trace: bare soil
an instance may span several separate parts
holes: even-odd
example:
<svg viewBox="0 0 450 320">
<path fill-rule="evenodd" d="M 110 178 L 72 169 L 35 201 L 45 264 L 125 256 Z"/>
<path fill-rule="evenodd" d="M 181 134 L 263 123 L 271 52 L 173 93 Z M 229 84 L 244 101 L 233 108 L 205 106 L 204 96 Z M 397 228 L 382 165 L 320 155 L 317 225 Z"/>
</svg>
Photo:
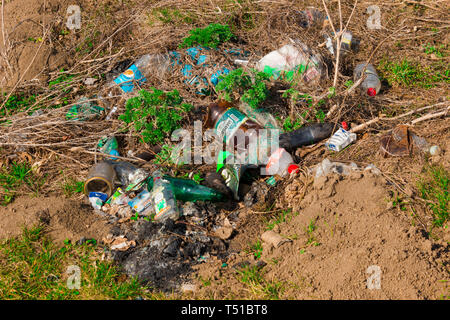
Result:
<svg viewBox="0 0 450 320">
<path fill-rule="evenodd" d="M 48 227 L 49 234 L 58 244 L 67 239 L 74 242 L 84 238 L 101 240 L 109 234 L 119 236 L 125 234 L 139 245 L 127 251 L 116 253 L 116 257 L 129 275 L 137 275 L 159 288 L 179 290 L 181 281 L 195 285 L 193 292 L 186 293 L 180 298 L 215 299 L 263 299 L 267 298 L 294 299 L 440 299 L 449 297 L 449 228 L 440 228 L 428 234 L 432 218 L 424 203 L 418 200 L 417 182 L 426 163 L 434 163 L 450 169 L 450 128 L 448 117 L 422 123 L 414 128 L 416 133 L 442 148 L 441 156 L 431 157 L 420 154 L 399 158 L 384 158 L 378 153 L 380 136 L 394 127 L 397 122 L 380 122 L 359 136 L 357 141 L 343 152 L 336 154 L 321 148 L 303 148 L 296 151 L 297 161 L 305 170 L 328 158 L 337 161 L 354 161 L 359 165 L 373 164 L 382 171 L 381 175 L 364 172 L 345 177 L 333 175 L 315 180 L 310 176 L 304 175 L 282 182 L 277 187 L 255 193 L 256 203 L 237 203 L 234 209 L 222 209 L 217 214 L 230 220 L 234 230 L 230 238 L 207 246 L 222 254 L 212 254 L 201 263 L 191 263 L 189 254 L 157 259 L 161 252 L 152 245 L 163 226 L 129 222 L 114 230 L 112 225 L 79 198 L 68 199 L 59 194 L 35 197 L 21 196 L 5 207 L 0 207 L 0 239 L 18 236 L 24 227 L 42 223 Z M 0 84 L 3 89 L 12 88 L 17 84 L 24 90 L 32 86 L 47 87 L 49 79 L 56 79 L 58 70 L 78 66 L 77 71 L 97 75 L 111 70 L 116 62 L 158 49 L 174 49 L 180 38 L 196 25 L 177 21 L 168 27 L 156 14 L 134 16 L 134 28 L 125 28 L 108 39 L 110 33 L 128 20 L 131 8 L 112 1 L 12 0 L 4 4 L 4 29 L 8 36 L 6 40 L 0 32 L 0 50 L 3 54 L 0 65 Z M 429 18 L 422 18 L 422 14 L 432 14 L 435 21 L 443 21 L 448 13 L 393 1 L 383 13 L 387 29 L 369 33 L 365 27 L 367 6 L 358 7 L 350 27 L 362 38 L 361 51 L 345 59 L 342 65 L 349 66 L 366 59 L 400 19 L 404 30 L 398 45 L 391 39 L 375 53 L 373 61 L 375 65 L 385 56 L 399 55 L 431 60 L 421 48 L 423 38 L 448 45 L 448 33 Z M 336 122 L 346 120 L 353 126 L 383 114 L 387 110 L 395 115 L 417 107 L 442 101 L 448 94 L 448 88 L 441 84 L 431 89 L 390 87 L 384 83 L 382 95 L 371 101 L 352 95 L 345 99 Z M 288 10 L 295 9 L 291 2 L 278 1 L 256 9 L 264 10 L 267 21 L 260 29 L 249 30 L 242 24 L 241 37 L 254 52 L 267 52 L 280 46 L 290 36 L 299 35 L 299 30 L 292 28 L 283 29 Z M 34 148 L 28 152 L 47 165 L 40 170 L 59 171 L 63 158 L 78 179 L 94 161 L 94 156 L 77 157 L 76 153 L 65 155 Z M 285 221 L 275 225 L 273 230 L 288 241 L 277 248 L 264 243 L 260 258 L 251 249 L 278 213 L 292 208 Z M 242 19 L 242 13 L 237 14 L 227 7 L 211 7 L 212 1 L 206 1 L 198 8 L 196 24 L 203 26 L 213 21 L 207 17 L 225 17 L 231 21 Z M 58 34 L 64 29 L 66 10 L 69 4 L 81 5 L 84 22 L 92 29 L 68 34 Z M 255 266 L 262 275 L 263 285 L 245 282 L 239 276 L 243 266 Z M 86 49 L 88 37 L 114 58 L 106 60 L 96 52 L 82 56 L 75 48 Z M 367 284 L 377 267 L 380 271 L 380 288 L 370 289 Z M 410 201 L 407 210 L 402 210 L 392 202 L 398 194 Z M 156 7 L 161 8 L 167 4 L 193 10 L 189 2 L 164 1 Z M 340 81 L 351 79 L 351 68 L 343 67 Z M 41 42 L 43 31 L 51 23 L 53 27 L 51 35 Z M 278 288 L 275 295 L 268 295 L 264 290 L 269 284 Z M 175 237 L 160 242 L 165 246 L 181 242 Z M 350 16 L 352 1 L 345 3 L 345 17 Z M 174 89 L 173 82 L 159 83 L 163 89 Z M 80 60 L 95 61 L 105 65 L 81 63 Z M 195 98 L 195 102 L 206 104 L 210 100 Z M 1 149 L 2 160 L 11 155 Z M 187 228 L 172 225 L 172 231 Z M 242 187 L 252 193 L 253 185 Z M 318 7 L 322 1 L 309 1 Z M 184 96 L 190 92 L 180 90 Z"/>
<path fill-rule="evenodd" d="M 67 199 L 62 196 L 52 196 L 48 197 L 20 197 L 6 207 L 0 207 L 1 226 L 0 231 L 0 239 L 8 238 L 18 236 L 22 233 L 24 227 L 30 228 L 39 224 L 43 224 L 46 228 L 50 237 L 55 240 L 58 245 L 62 245 L 64 240 L 69 240 L 73 243 L 83 238 L 88 239 L 101 239 L 107 235 L 110 231 L 111 226 L 107 224 L 107 220 L 95 213 L 92 209 L 90 205 L 71 199 Z"/>
</svg>

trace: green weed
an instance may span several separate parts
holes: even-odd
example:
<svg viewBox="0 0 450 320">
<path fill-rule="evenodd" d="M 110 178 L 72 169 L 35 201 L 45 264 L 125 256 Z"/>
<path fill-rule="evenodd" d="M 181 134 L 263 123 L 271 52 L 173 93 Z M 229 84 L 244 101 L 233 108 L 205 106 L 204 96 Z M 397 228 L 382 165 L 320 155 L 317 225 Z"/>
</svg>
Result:
<svg viewBox="0 0 450 320">
<path fill-rule="evenodd" d="M 183 23 L 192 24 L 196 21 L 196 17 L 189 12 L 181 12 L 180 10 L 171 8 L 160 8 L 152 10 L 148 17 L 149 25 L 153 26 L 155 18 L 160 21 L 164 24 L 178 24 Z"/>
<path fill-rule="evenodd" d="M 306 233 L 308 237 L 307 242 L 306 240 L 306 245 L 310 245 L 311 244 L 314 246 L 319 246 L 320 244 L 321 243 L 317 242 L 315 238 L 313 233 L 317 228 L 315 219 L 311 219 L 309 223 L 305 229 Z"/>
<path fill-rule="evenodd" d="M 221 44 L 235 38 L 235 37 L 228 25 L 224 25 L 213 23 L 204 28 L 197 28 L 189 31 L 189 36 L 183 39 L 181 45 L 180 43 L 179 48 L 184 48 L 193 46 L 198 45 L 210 48 L 217 48 Z"/>
<path fill-rule="evenodd" d="M 36 102 L 36 95 L 28 95 L 24 93 L 16 93 L 18 94 L 11 95 L 6 102 L 4 107 L 0 109 L 0 116 L 2 117 L 6 116 L 6 109 L 9 115 L 27 110 L 28 109 Z M 4 93 L 4 97 L 8 94 Z"/>
<path fill-rule="evenodd" d="M 26 187 L 30 190 L 36 194 L 38 193 L 40 188 L 46 180 L 43 178 L 37 177 L 33 172 L 30 164 L 26 162 L 18 163 L 14 162 L 8 167 L 0 167 L 0 192 L 1 196 L 0 201 L 0 205 L 6 205 L 13 201 L 14 197 L 21 188 Z"/>
<path fill-rule="evenodd" d="M 256 259 L 257 259 L 261 258 L 263 250 L 262 243 L 259 239 L 255 244 L 251 245 L 249 252 L 252 252 Z"/>
<path fill-rule="evenodd" d="M 438 46 L 430 45 L 432 44 L 428 43 L 423 45 L 424 50 L 426 54 L 435 54 L 437 58 L 438 57 L 441 58 L 445 56 L 445 54 L 442 49 L 445 49 L 446 45 L 442 44 Z"/>
<path fill-rule="evenodd" d="M 217 84 L 216 89 L 222 99 L 232 102 L 232 98 L 235 94 L 241 97 L 241 100 L 251 106 L 252 108 L 257 109 L 267 98 L 269 92 L 265 81 L 269 80 L 269 75 L 263 72 L 260 72 L 254 69 L 249 70 L 249 72 L 243 70 L 243 68 L 239 68 L 232 71 L 228 74 L 224 76 L 223 75 L 219 77 L 220 82 Z"/>
<path fill-rule="evenodd" d="M 281 282 L 271 281 L 265 281 L 262 270 L 256 266 L 247 266 L 238 271 L 238 280 L 248 286 L 249 290 L 256 296 L 262 299 L 276 300 L 280 299 L 280 296 L 283 291 L 283 285 Z"/>
<path fill-rule="evenodd" d="M 132 124 L 135 132 L 141 138 L 144 143 L 156 144 L 161 143 L 171 134 L 173 130 L 180 128 L 183 117 L 193 106 L 189 104 L 183 103 L 183 99 L 177 90 L 166 92 L 152 88 L 152 92 L 141 90 L 138 96 L 128 99 L 125 106 L 125 112 L 118 118 L 128 124 Z"/>
<path fill-rule="evenodd" d="M 64 181 L 62 185 L 62 189 L 65 196 L 70 197 L 78 193 L 83 193 L 84 189 L 84 182 L 82 181 L 78 181 L 73 178 L 69 177 L 64 179 Z"/>
<path fill-rule="evenodd" d="M 441 166 L 428 166 L 425 168 L 424 177 L 417 183 L 421 198 L 428 201 L 428 207 L 431 209 L 433 217 L 433 226 L 441 227 L 446 223 L 449 218 L 449 209 L 450 197 L 449 190 L 450 172 Z"/>
<path fill-rule="evenodd" d="M 292 218 L 292 210 L 290 209 L 286 210 L 281 211 L 278 215 L 276 215 L 274 219 L 270 220 L 267 224 L 266 230 L 273 230 L 273 228 L 277 225 L 287 221 L 287 218 L 290 217 Z"/>
<path fill-rule="evenodd" d="M 421 66 L 420 64 L 404 59 L 398 62 L 390 61 L 384 59 L 378 64 L 384 78 L 388 81 L 389 85 L 394 86 L 415 87 L 430 88 L 441 82 L 449 82 L 450 70 L 445 68 L 443 72 L 441 72 L 442 66 L 436 69 L 431 66 Z"/>
</svg>

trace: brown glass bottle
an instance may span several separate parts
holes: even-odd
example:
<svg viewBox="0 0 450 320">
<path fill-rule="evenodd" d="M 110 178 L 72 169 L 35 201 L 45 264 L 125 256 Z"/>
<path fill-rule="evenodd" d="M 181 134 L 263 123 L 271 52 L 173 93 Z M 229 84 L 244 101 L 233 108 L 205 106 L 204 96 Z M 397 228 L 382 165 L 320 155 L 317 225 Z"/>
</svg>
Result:
<svg viewBox="0 0 450 320">
<path fill-rule="evenodd" d="M 244 114 L 242 113 L 230 103 L 223 100 L 217 102 L 209 105 L 204 123 L 207 128 L 213 129 L 219 136 L 223 138 L 223 142 L 229 145 L 234 141 L 234 150 L 239 152 L 247 150 L 250 142 L 250 139 L 255 138 L 257 142 L 259 130 L 264 128 L 254 121 L 250 119 Z M 245 135 L 244 145 L 240 144 L 237 135 L 239 128 Z M 247 132 L 253 128 L 252 132 Z"/>
</svg>

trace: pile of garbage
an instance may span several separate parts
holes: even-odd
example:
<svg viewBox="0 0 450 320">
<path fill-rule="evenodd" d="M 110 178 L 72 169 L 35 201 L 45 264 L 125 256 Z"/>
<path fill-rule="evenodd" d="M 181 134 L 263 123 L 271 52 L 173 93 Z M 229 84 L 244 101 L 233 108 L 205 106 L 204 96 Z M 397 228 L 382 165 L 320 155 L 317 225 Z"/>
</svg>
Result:
<svg viewBox="0 0 450 320">
<path fill-rule="evenodd" d="M 275 130 L 280 129 L 276 119 L 268 111 L 252 108 L 246 103 L 233 104 L 221 99 L 208 106 L 204 119 L 204 126 L 212 130 L 227 146 L 228 150 L 221 150 L 216 156 L 217 169 L 214 176 L 219 183 L 207 186 L 190 179 L 177 178 L 163 173 L 159 168 L 151 172 L 121 159 L 117 140 L 115 136 L 103 137 L 96 147 L 106 159 L 96 163 L 90 170 L 85 182 L 84 191 L 95 212 L 117 222 L 136 220 L 131 230 L 124 230 L 126 223 L 104 241 L 110 248 L 115 259 L 122 262 L 127 272 L 162 286 L 171 272 L 175 274 L 190 267 L 186 260 L 198 262 L 205 261 L 210 253 L 223 254 L 227 248 L 226 240 L 230 238 L 234 231 L 232 215 L 226 217 L 219 214 L 215 203 L 225 204 L 243 200 L 239 191 L 241 179 L 246 171 L 252 168 L 260 168 L 262 174 L 271 177 L 265 181 L 269 189 L 280 180 L 296 174 L 301 168 L 292 155 L 297 148 L 325 141 L 324 145 L 328 150 L 339 152 L 356 141 L 357 136 L 346 123 L 339 125 L 332 123 L 314 123 L 293 131 L 280 133 L 274 149 L 272 138 L 261 139 L 260 132 L 265 129 Z M 119 108 L 110 102 L 114 96 L 132 97 L 149 77 L 163 78 L 177 70 L 181 72 L 184 83 L 199 95 L 211 94 L 223 76 L 240 66 L 250 67 L 267 74 L 274 80 L 291 79 L 299 75 L 305 83 L 314 84 L 325 77 L 323 57 L 297 38 L 277 50 L 270 52 L 253 64 L 248 59 L 248 52 L 239 49 L 219 50 L 198 46 L 166 53 L 154 53 L 144 55 L 104 86 L 96 96 L 82 97 L 66 116 L 67 121 L 86 121 L 98 119 L 105 113 L 107 119 L 114 118 Z M 412 144 L 419 145 L 421 150 L 437 154 L 438 146 L 430 147 L 425 140 L 412 133 L 404 125 L 380 140 L 382 153 L 387 156 L 405 155 L 410 153 Z M 362 61 L 354 67 L 354 82 L 360 82 L 361 93 L 370 98 L 380 94 L 381 82 L 374 65 Z M 327 16 L 313 7 L 299 13 L 299 22 L 304 28 L 327 22 Z M 359 42 L 349 30 L 341 35 L 341 55 L 347 55 L 359 49 Z M 332 172 L 340 173 L 352 170 L 351 166 L 339 165 L 326 160 L 315 169 L 316 176 Z M 324 35 L 327 49 L 333 57 L 337 51 L 334 33 Z M 225 56 L 219 65 L 212 59 L 213 53 Z M 254 205 L 250 196 L 244 197 L 244 205 Z M 268 154 L 267 159 L 251 158 L 262 153 Z"/>
</svg>

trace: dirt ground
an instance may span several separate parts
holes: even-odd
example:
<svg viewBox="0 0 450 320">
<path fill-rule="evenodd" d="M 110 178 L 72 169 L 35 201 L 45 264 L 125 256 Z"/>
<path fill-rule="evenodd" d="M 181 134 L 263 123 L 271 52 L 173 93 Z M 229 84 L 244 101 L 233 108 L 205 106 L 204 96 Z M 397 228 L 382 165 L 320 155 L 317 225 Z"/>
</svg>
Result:
<svg viewBox="0 0 450 320">
<path fill-rule="evenodd" d="M 58 244 L 62 244 L 64 240 L 70 240 L 73 244 L 83 238 L 88 239 L 101 239 L 109 233 L 111 226 L 106 223 L 106 219 L 104 219 L 93 211 L 90 205 L 81 203 L 73 199 L 66 199 L 60 196 L 52 196 L 48 197 L 20 197 L 6 207 L 0 207 L 1 224 L 0 237 L 2 239 L 18 236 L 21 234 L 24 227 L 32 227 L 42 222 L 46 226 L 49 235 Z"/>
<path fill-rule="evenodd" d="M 264 243 L 261 260 L 267 264 L 264 268 L 264 277 L 270 281 L 283 284 L 283 290 L 280 294 L 280 299 L 438 299 L 448 295 L 448 272 L 445 266 L 449 258 L 448 240 L 432 241 L 421 228 L 412 224 L 409 216 L 396 208 L 392 208 L 392 203 L 389 183 L 381 176 L 362 171 L 353 173 L 348 177 L 333 175 L 316 179 L 312 187 L 301 201 L 291 201 L 291 206 L 297 206 L 298 210 L 295 214 L 289 215 L 285 222 L 278 224 L 273 230 L 283 238 L 290 240 L 276 248 L 271 243 Z M 233 266 L 246 262 L 256 266 L 259 260 L 252 255 L 241 251 L 226 261 L 227 267 L 223 269 L 221 261 L 198 266 L 198 272 L 202 280 L 211 279 L 209 286 L 204 286 L 202 281 L 196 281 L 200 289 L 197 293 L 200 297 L 229 298 L 242 298 L 253 292 L 258 298 L 258 291 L 250 285 L 246 286 L 236 279 L 240 278 Z M 380 289 L 369 289 L 367 282 L 372 272 L 370 268 L 380 268 Z M 291 193 L 298 195 L 299 183 L 294 181 L 286 188 L 286 198 Z M 252 241 L 260 237 L 268 225 L 261 223 L 259 233 L 254 231 Z M 242 250 L 249 246 L 248 240 L 236 239 L 241 245 Z M 311 236 L 307 231 L 308 226 L 312 221 L 315 227 Z M 445 240 L 450 237 L 447 229 Z M 253 219 L 258 219 L 258 215 L 253 215 Z M 307 242 L 312 236 L 313 242 Z"/>
<path fill-rule="evenodd" d="M 304 171 L 326 159 L 347 163 L 353 161 L 361 167 L 372 164 L 382 172 L 377 174 L 361 170 L 346 176 L 333 174 L 318 179 L 304 174 L 282 182 L 276 188 L 270 188 L 261 181 L 269 191 L 252 204 L 237 203 L 235 209 L 221 210 L 220 215 L 227 218 L 233 228 L 232 236 L 219 244 L 226 248 L 226 254 L 212 255 L 193 265 L 180 259 L 174 262 L 173 272 L 167 265 L 170 259 L 152 265 L 144 263 L 149 249 L 155 258 L 160 252 L 150 246 L 135 248 L 126 253 L 120 253 L 120 259 L 129 256 L 134 258 L 123 263 L 130 274 L 138 274 L 153 280 L 148 274 L 159 268 L 158 284 L 164 288 L 165 270 L 170 274 L 171 289 L 180 286 L 182 293 L 179 298 L 212 299 L 448 299 L 450 293 L 448 264 L 450 260 L 450 228 L 441 228 L 428 233 L 432 217 L 419 197 L 417 182 L 426 163 L 432 163 L 450 170 L 450 125 L 447 117 L 423 122 L 411 129 L 443 150 L 436 158 L 416 153 L 410 157 L 384 158 L 379 154 L 379 137 L 394 127 L 394 122 L 381 122 L 358 136 L 358 140 L 341 153 L 333 153 L 317 146 L 301 148 L 294 155 Z M 110 1 L 26 0 L 11 0 L 4 5 L 4 28 L 8 34 L 7 40 L 0 32 L 0 85 L 4 90 L 14 88 L 19 83 L 22 88 L 47 86 L 61 68 L 77 67 L 84 71 L 97 75 L 110 70 L 115 62 L 99 70 L 85 66 L 78 61 L 104 60 L 89 53 L 82 58 L 73 48 L 90 46 L 85 40 L 88 36 L 97 43 L 109 43 L 104 51 L 113 56 L 117 54 L 119 45 L 108 38 L 108 25 L 98 25 L 100 32 L 82 31 L 77 34 L 63 34 L 67 6 L 74 3 L 81 6 L 86 23 L 93 25 L 98 21 L 114 20 L 115 26 L 125 23 L 128 12 L 121 4 Z M 76 242 L 83 238 L 101 240 L 113 232 L 111 221 L 100 216 L 80 197 L 69 198 L 54 193 L 37 197 L 19 196 L 11 204 L 0 208 L 0 239 L 18 236 L 24 227 L 42 223 L 48 227 L 49 234 L 58 244 L 67 239 Z M 351 125 L 382 115 L 386 106 L 401 110 L 448 99 L 448 87 L 438 86 L 429 90 L 388 87 L 383 84 L 384 93 L 373 102 L 363 101 L 364 110 L 355 116 L 359 97 L 350 96 L 339 120 L 348 120 Z M 173 45 L 178 35 L 173 26 L 164 33 L 151 33 L 154 28 L 166 28 L 161 19 L 147 23 L 150 16 L 140 15 L 135 19 L 147 22 L 138 29 L 125 28 L 115 35 L 124 43 L 141 43 L 133 54 L 137 56 L 141 50 L 158 47 L 161 43 Z M 272 231 L 286 240 L 277 248 L 260 238 L 280 213 L 290 209 L 282 221 L 272 226 Z M 158 227 L 143 224 L 125 229 L 131 234 L 135 231 L 138 245 L 144 243 L 158 232 Z M 349 64 L 369 54 L 379 43 L 370 36 L 363 39 L 362 47 L 367 48 L 345 62 Z M 266 42 L 257 46 L 257 50 L 277 48 L 282 39 L 271 36 L 269 25 L 262 35 Z M 74 176 L 83 172 L 93 163 L 93 156 L 80 168 L 80 159 L 70 154 L 71 172 Z M 413 34 L 404 49 L 414 51 L 421 35 Z M 406 211 L 393 202 L 398 195 L 410 201 Z M 378 62 L 383 55 L 396 54 L 391 48 L 381 48 L 375 57 Z M 250 247 L 259 241 L 263 246 L 258 257 Z M 51 34 L 42 42 L 43 31 L 52 23 Z M 436 39 L 448 44 L 448 35 L 437 34 Z M 351 79 L 351 72 L 344 67 L 341 77 Z M 244 281 L 243 269 L 253 273 Z M 366 17 L 361 14 L 355 18 L 360 24 Z M 249 32 L 249 39 L 257 39 L 257 34 Z M 418 20 L 407 25 L 412 31 Z M 58 170 L 48 161 L 48 170 Z M 1 159 L 9 156 L 2 148 Z M 293 3 L 280 1 L 287 7 Z M 123 56 L 129 58 L 128 47 Z M 59 162 L 64 156 L 58 155 Z"/>
</svg>

